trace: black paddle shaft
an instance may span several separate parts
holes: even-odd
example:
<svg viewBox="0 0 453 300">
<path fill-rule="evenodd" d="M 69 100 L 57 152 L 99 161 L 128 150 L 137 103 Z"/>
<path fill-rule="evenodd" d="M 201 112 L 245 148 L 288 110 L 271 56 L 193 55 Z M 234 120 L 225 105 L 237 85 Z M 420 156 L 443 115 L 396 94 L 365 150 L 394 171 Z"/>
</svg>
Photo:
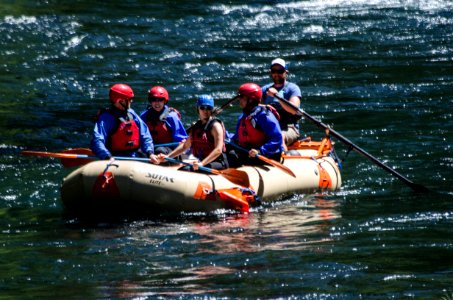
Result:
<svg viewBox="0 0 453 300">
<path fill-rule="evenodd" d="M 274 97 L 283 102 L 287 105 L 293 108 L 297 113 L 297 115 L 302 116 L 310 121 L 316 125 L 316 126 L 325 130 L 328 130 L 330 135 L 333 136 L 352 149 L 358 153 L 372 161 L 374 163 L 402 181 L 407 185 L 417 192 L 430 192 L 430 190 L 424 186 L 413 182 L 407 178 L 385 164 L 358 146 L 353 143 L 348 139 L 328 126 L 294 105 L 290 102 L 283 98 L 278 95 Z"/>
</svg>

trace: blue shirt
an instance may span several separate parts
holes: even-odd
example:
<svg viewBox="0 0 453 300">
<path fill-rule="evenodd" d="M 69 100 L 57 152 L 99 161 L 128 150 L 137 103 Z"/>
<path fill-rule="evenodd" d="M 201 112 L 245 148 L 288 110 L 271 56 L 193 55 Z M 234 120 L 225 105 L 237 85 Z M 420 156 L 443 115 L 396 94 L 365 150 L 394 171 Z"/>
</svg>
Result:
<svg viewBox="0 0 453 300">
<path fill-rule="evenodd" d="M 295 96 L 299 97 L 300 100 L 301 98 L 301 93 L 300 89 L 296 84 L 286 81 L 285 80 L 285 84 L 281 87 L 277 89 L 278 93 L 279 96 L 289 101 L 291 97 Z M 273 87 L 274 83 L 270 83 L 262 87 L 263 99 L 263 103 L 266 104 L 279 104 L 279 101 L 275 98 L 267 95 L 266 93 L 269 88 Z"/>
<path fill-rule="evenodd" d="M 294 124 L 299 129 L 298 122 L 300 117 L 293 115 L 285 110 L 281 105 L 279 101 L 274 97 L 268 96 L 266 93 L 269 88 L 273 87 L 273 82 L 262 87 L 263 97 L 262 99 L 264 104 L 272 105 L 276 109 L 280 116 L 279 124 L 280 124 L 282 130 L 287 130 L 289 124 Z M 286 81 L 284 85 L 277 89 L 279 96 L 289 101 L 291 97 L 296 96 L 301 100 L 301 93 L 300 89 L 296 84 Z"/>
<path fill-rule="evenodd" d="M 165 122 L 167 126 L 170 130 L 172 133 L 173 142 L 180 142 L 187 139 L 188 136 L 184 127 L 177 113 L 173 110 L 171 111 L 170 111 L 166 117 Z M 140 118 L 145 122 L 147 121 L 149 113 L 150 114 L 159 114 L 159 112 L 156 112 L 153 108 L 149 108 L 140 114 Z M 169 107 L 165 105 L 163 109 L 164 112 L 166 110 L 164 109 L 169 109 Z"/>
<path fill-rule="evenodd" d="M 261 109 L 260 106 L 256 106 L 251 110 L 250 114 L 248 114 L 244 113 L 239 117 L 236 129 L 235 135 L 233 136 L 233 140 L 237 141 L 239 131 L 242 118 L 247 118 L 251 114 L 254 114 L 252 117 L 255 123 L 257 128 L 264 132 L 265 136 L 265 143 L 258 149 L 261 154 L 267 157 L 281 153 L 283 150 L 282 141 L 282 134 L 279 123 L 274 114 L 266 109 Z M 255 114 L 254 113 L 259 109 L 261 110 Z"/>
<path fill-rule="evenodd" d="M 134 157 L 139 156 L 137 152 L 133 152 L 127 151 L 119 153 L 113 153 L 108 149 L 106 144 L 109 138 L 118 127 L 118 117 L 107 111 L 103 111 L 100 115 L 94 127 L 92 141 L 91 139 L 90 147 L 93 152 L 98 158 L 103 159 L 116 155 Z M 127 112 L 118 110 L 114 108 L 113 109 L 116 113 L 121 112 L 126 117 L 128 112 L 139 127 L 140 132 L 139 137 L 140 148 L 143 153 L 149 156 L 150 154 L 154 153 L 153 141 L 147 126 L 137 114 L 132 109 L 128 109 Z"/>
</svg>

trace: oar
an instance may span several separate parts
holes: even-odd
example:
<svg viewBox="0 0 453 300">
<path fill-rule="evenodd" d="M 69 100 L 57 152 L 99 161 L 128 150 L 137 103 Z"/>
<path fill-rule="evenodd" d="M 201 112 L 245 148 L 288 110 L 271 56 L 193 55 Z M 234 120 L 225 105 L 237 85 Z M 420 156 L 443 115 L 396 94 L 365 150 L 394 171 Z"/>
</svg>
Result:
<svg viewBox="0 0 453 300">
<path fill-rule="evenodd" d="M 212 113 L 212 116 L 215 116 L 219 114 L 226 108 L 230 106 L 234 101 L 238 99 L 239 95 L 236 95 L 236 96 L 232 98 L 225 103 L 220 107 L 219 108 L 215 108 Z"/>
<path fill-rule="evenodd" d="M 209 168 L 203 166 L 199 166 L 198 168 L 209 173 L 223 176 L 230 181 L 234 183 L 242 186 L 249 187 L 250 185 L 249 178 L 247 173 L 243 171 L 230 168 L 224 170 L 220 170 Z M 193 166 L 193 164 L 172 158 L 166 158 L 164 159 L 170 162 L 183 164 L 189 166 Z"/>
<path fill-rule="evenodd" d="M 93 160 L 97 160 L 99 159 L 95 156 L 84 154 L 73 153 L 76 152 L 82 152 L 91 151 L 90 149 L 82 148 L 75 149 L 69 149 L 64 151 L 65 153 L 44 152 L 40 151 L 22 151 L 21 154 L 30 156 L 47 157 L 59 158 L 62 160 L 62 164 L 66 167 L 72 167 L 77 165 L 69 162 L 72 160 L 82 160 L 82 162 L 79 161 L 79 165 L 85 164 Z M 232 182 L 242 186 L 249 187 L 250 185 L 248 175 L 246 172 L 234 169 L 218 170 L 200 166 L 199 168 L 213 174 L 221 175 Z M 128 157 L 114 156 L 115 160 L 125 160 L 138 161 L 149 162 L 149 158 L 132 157 Z M 187 165 L 192 165 L 192 164 L 174 159 L 170 158 L 166 158 L 166 160 Z"/>
<path fill-rule="evenodd" d="M 78 154 L 83 156 L 80 156 L 75 159 L 73 158 L 61 157 L 61 162 L 64 167 L 68 168 L 80 166 L 88 163 L 92 161 L 97 159 L 91 149 L 87 148 L 70 148 L 72 149 L 67 149 L 62 151 L 62 153 L 67 154 Z M 178 145 L 180 143 L 178 142 L 171 142 L 173 143 L 155 144 L 154 147 L 156 148 L 160 146 L 163 147 Z M 86 157 L 82 155 L 87 155 Z M 117 159 L 121 160 L 121 158 Z M 135 160 L 137 159 L 133 159 L 131 160 Z"/>
<path fill-rule="evenodd" d="M 370 160 L 377 165 L 393 175 L 417 192 L 431 192 L 428 188 L 420 184 L 415 183 L 388 166 L 358 146 L 353 143 L 348 139 L 328 126 L 307 113 L 287 100 L 278 95 L 273 96 L 288 106 L 293 109 L 294 114 L 302 116 L 310 121 L 320 128 L 322 128 L 329 131 L 329 134 L 335 137 L 349 147 Z"/>
<path fill-rule="evenodd" d="M 47 157 L 60 158 L 62 163 L 65 167 L 70 167 L 87 164 L 89 162 L 95 160 L 99 160 L 99 158 L 95 156 L 87 154 L 81 154 L 81 152 L 85 152 L 87 150 L 91 152 L 91 150 L 86 148 L 78 148 L 74 149 L 69 149 L 65 150 L 61 153 L 50 152 L 36 151 L 28 151 L 26 150 L 21 152 L 22 155 L 43 157 Z M 113 156 L 114 159 L 119 160 L 129 160 L 138 161 L 149 162 L 149 158 L 133 157 L 129 157 Z M 69 160 L 75 160 L 75 161 L 79 160 L 78 164 L 74 163 L 70 163 Z"/>
<path fill-rule="evenodd" d="M 256 157 L 261 160 L 280 169 L 285 172 L 294 177 L 296 177 L 296 176 L 289 168 L 278 162 L 274 160 L 268 158 L 262 155 L 257 154 Z M 227 143 L 236 148 L 247 153 L 250 151 L 230 141 L 227 142 Z"/>
<path fill-rule="evenodd" d="M 78 167 L 98 159 L 97 158 L 90 148 L 69 148 L 71 149 L 66 149 L 62 151 L 62 153 L 69 154 L 73 154 L 86 155 L 94 158 L 81 158 L 75 159 L 61 158 L 61 162 L 64 167 L 67 168 Z"/>
<path fill-rule="evenodd" d="M 180 142 L 170 142 L 170 143 L 154 144 L 154 148 L 161 147 L 170 147 L 179 145 Z"/>
</svg>

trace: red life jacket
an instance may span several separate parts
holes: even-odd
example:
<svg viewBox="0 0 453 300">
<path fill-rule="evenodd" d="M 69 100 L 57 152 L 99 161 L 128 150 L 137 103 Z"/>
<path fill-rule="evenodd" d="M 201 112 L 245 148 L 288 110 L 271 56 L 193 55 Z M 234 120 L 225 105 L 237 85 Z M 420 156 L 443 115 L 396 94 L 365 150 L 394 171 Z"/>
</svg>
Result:
<svg viewBox="0 0 453 300">
<path fill-rule="evenodd" d="M 133 118 L 131 114 L 128 113 L 127 120 L 122 117 L 118 118 L 120 123 L 116 130 L 113 133 L 110 138 L 111 144 L 111 151 L 133 151 L 138 149 L 140 145 L 140 131 L 138 126 Z"/>
<path fill-rule="evenodd" d="M 225 135 L 225 130 L 222 121 L 216 118 L 212 118 L 206 124 L 202 124 L 200 120 L 195 123 L 191 130 L 190 135 L 191 135 L 192 153 L 193 155 L 201 160 L 208 156 L 215 148 L 214 139 L 211 133 L 211 129 L 215 122 L 219 122 L 222 126 L 224 135 Z M 225 143 L 223 146 L 223 152 L 225 152 Z"/>
<path fill-rule="evenodd" d="M 173 133 L 167 125 L 166 122 L 167 117 L 171 111 L 175 111 L 180 119 L 180 113 L 175 109 L 170 107 L 166 107 L 160 114 L 151 108 L 150 107 L 148 113 L 146 123 L 149 129 L 153 139 L 154 144 L 158 144 L 169 143 L 173 141 Z"/>
<path fill-rule="evenodd" d="M 266 105 L 259 105 L 259 107 L 249 115 L 241 118 L 239 127 L 238 132 L 238 145 L 248 148 L 258 148 L 265 144 L 266 138 L 266 133 L 259 128 L 256 128 L 256 116 L 263 111 L 266 113 L 272 112 L 279 120 L 279 116 L 277 112 L 273 107 Z"/>
</svg>

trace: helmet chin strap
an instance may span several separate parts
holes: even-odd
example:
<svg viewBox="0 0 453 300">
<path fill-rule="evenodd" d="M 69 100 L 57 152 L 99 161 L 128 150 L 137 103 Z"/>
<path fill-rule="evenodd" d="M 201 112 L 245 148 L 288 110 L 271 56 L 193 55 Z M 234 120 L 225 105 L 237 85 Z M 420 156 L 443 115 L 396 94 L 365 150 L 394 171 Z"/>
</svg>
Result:
<svg viewBox="0 0 453 300">
<path fill-rule="evenodd" d="M 120 102 L 119 104 L 125 109 L 123 110 L 127 110 L 128 109 L 128 105 L 127 104 L 125 105 L 124 103 Z"/>
<path fill-rule="evenodd" d="M 123 108 L 126 110 L 130 108 L 131 106 L 132 99 L 127 99 L 126 101 L 126 105 L 123 105 L 122 103 Z"/>
<path fill-rule="evenodd" d="M 115 106 L 119 109 L 121 109 L 121 108 L 126 111 L 126 110 L 131 107 L 130 106 L 131 100 L 126 100 L 125 105 L 122 100 L 118 101 L 117 101 L 114 106 Z"/>
</svg>

